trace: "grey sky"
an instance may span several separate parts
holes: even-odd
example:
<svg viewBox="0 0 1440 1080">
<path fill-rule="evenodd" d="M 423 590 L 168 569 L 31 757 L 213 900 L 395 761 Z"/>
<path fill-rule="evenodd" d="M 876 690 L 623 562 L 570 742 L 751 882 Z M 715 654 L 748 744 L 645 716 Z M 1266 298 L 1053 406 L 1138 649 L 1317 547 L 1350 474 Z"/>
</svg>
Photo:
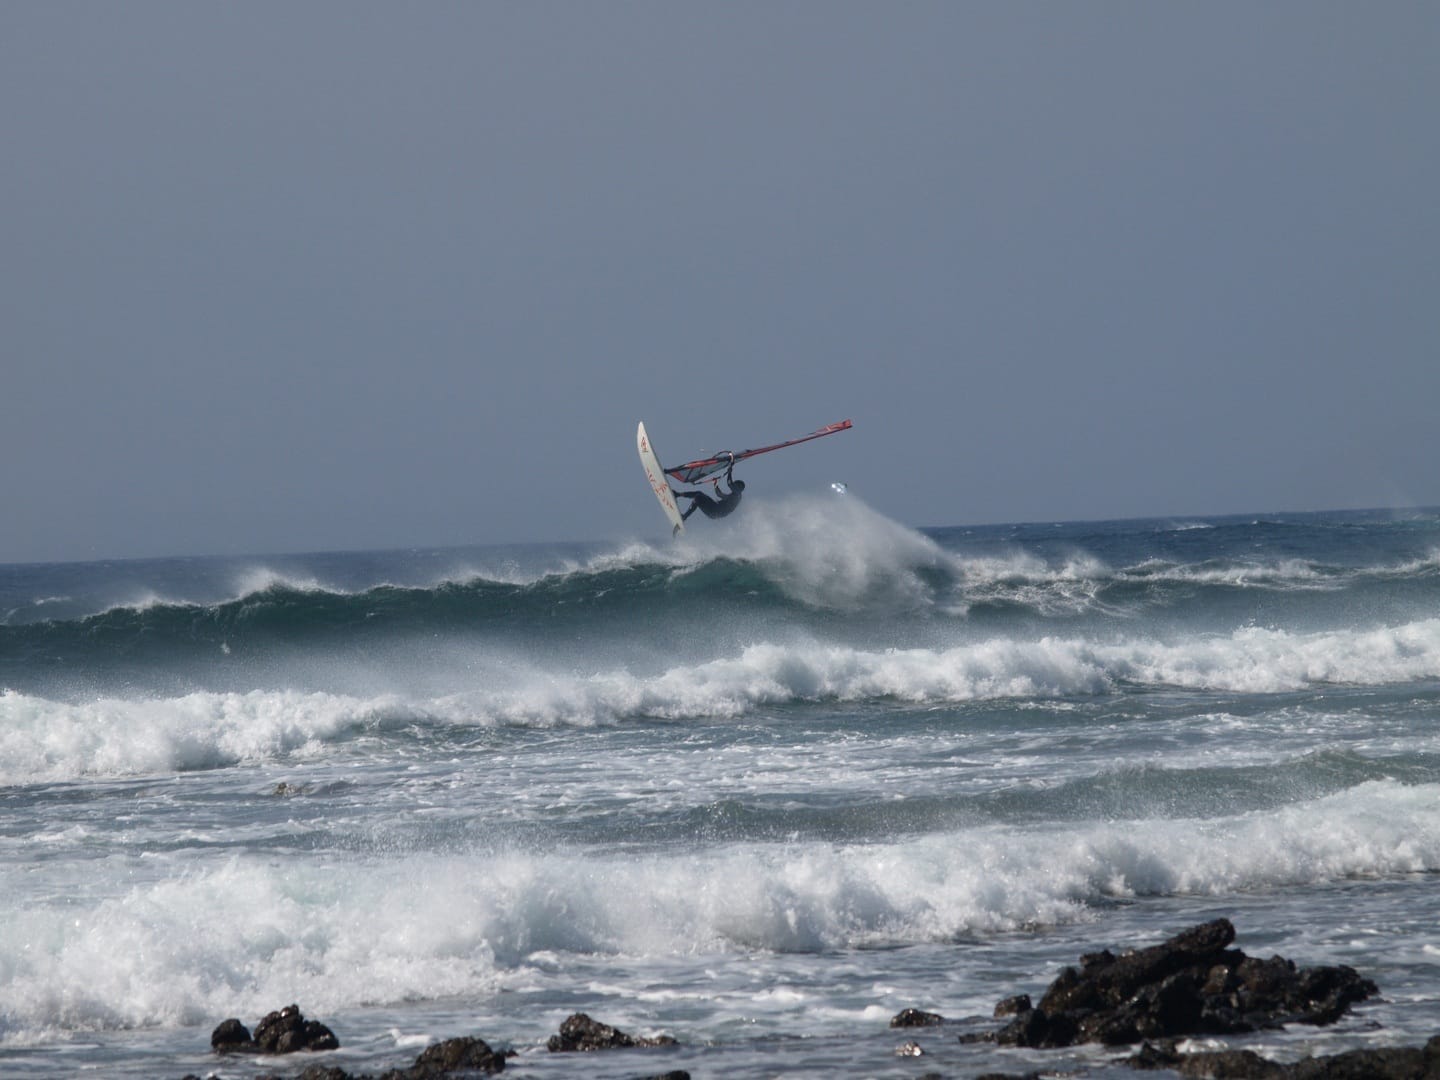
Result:
<svg viewBox="0 0 1440 1080">
<path fill-rule="evenodd" d="M 855 431 L 751 464 L 753 495 L 820 489 L 839 478 L 879 510 L 912 525 L 1440 503 L 1435 407 L 1440 399 L 1440 6 L 1433 3 L 146 3 L 9 3 L 0 18 L 0 561 L 664 535 L 634 453 L 634 423 L 644 418 L 664 459 L 785 438 L 849 416 Z"/>
</svg>

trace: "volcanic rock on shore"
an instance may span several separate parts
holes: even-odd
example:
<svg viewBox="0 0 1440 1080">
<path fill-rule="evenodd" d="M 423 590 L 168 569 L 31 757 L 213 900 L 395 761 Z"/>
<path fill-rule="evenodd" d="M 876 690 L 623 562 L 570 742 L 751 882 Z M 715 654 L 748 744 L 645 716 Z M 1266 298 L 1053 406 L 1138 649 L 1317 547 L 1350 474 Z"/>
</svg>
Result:
<svg viewBox="0 0 1440 1080">
<path fill-rule="evenodd" d="M 1440 1034 L 1421 1048 L 1362 1049 L 1289 1063 L 1274 1063 L 1247 1049 L 1179 1053 L 1180 1040 L 1188 1036 L 1237 1034 L 1294 1023 L 1327 1025 L 1343 1017 L 1352 1005 L 1379 993 L 1375 984 L 1344 965 L 1301 968 L 1283 957 L 1251 958 L 1233 946 L 1236 929 L 1224 917 L 1188 929 L 1160 944 L 1115 954 L 1107 950 L 1081 956 L 1079 967 L 1064 967 L 1036 1005 L 1025 993 L 1006 998 L 995 1006 L 995 1018 L 1010 1018 L 1001 1029 L 986 1034 L 961 1036 L 960 1042 L 992 1041 L 1003 1046 L 1055 1048 L 1095 1042 L 1108 1045 L 1145 1044 L 1124 1063 L 1138 1070 L 1175 1070 L 1183 1076 L 1270 1080 L 1440 1080 Z M 215 1053 L 284 1054 L 302 1050 L 337 1050 L 339 1042 L 327 1026 L 305 1019 L 296 1005 L 267 1014 L 252 1034 L 237 1018 L 224 1021 L 211 1034 Z M 381 1073 L 377 1080 L 425 1080 L 452 1075 L 501 1073 L 513 1051 L 497 1052 L 481 1039 L 464 1036 L 430 1046 L 410 1066 Z M 575 1012 L 546 1043 L 552 1053 L 678 1045 L 671 1036 L 636 1037 Z M 906 1008 L 890 1022 L 894 1028 L 926 1028 L 948 1023 L 942 1015 Z M 294 1080 L 368 1080 L 333 1066 L 310 1065 Z M 912 1040 L 894 1051 L 902 1056 L 923 1056 L 922 1046 Z M 651 1080 L 689 1080 L 682 1069 Z"/>
<path fill-rule="evenodd" d="M 339 1049 L 339 1043 L 333 1032 L 322 1023 L 305 1019 L 297 1005 L 292 1004 L 268 1014 L 258 1023 L 253 1036 L 241 1021 L 235 1018 L 226 1019 L 212 1031 L 211 1047 L 217 1053 L 283 1054 L 302 1051 L 322 1051 Z"/>
<path fill-rule="evenodd" d="M 1156 1046 L 1147 1042 L 1127 1063 L 1138 1069 L 1174 1069 L 1183 1076 L 1221 1080 L 1440 1080 L 1440 1034 L 1420 1048 L 1404 1047 L 1353 1050 L 1322 1057 L 1310 1057 L 1291 1063 L 1272 1062 L 1249 1050 L 1200 1051 L 1184 1054 L 1178 1053 L 1172 1042 Z"/>
<path fill-rule="evenodd" d="M 562 1024 L 558 1034 L 548 1040 L 547 1049 L 552 1052 L 591 1051 L 605 1049 L 668 1046 L 676 1045 L 676 1040 L 668 1036 L 660 1036 L 653 1038 L 639 1038 L 631 1036 L 609 1025 L 598 1022 L 583 1013 L 575 1013 L 568 1017 Z"/>
<path fill-rule="evenodd" d="M 1065 967 L 1033 1008 L 1025 996 L 1007 999 L 996 1010 L 1014 1013 L 1012 1021 L 991 1036 L 998 1044 L 1029 1047 L 1061 1047 L 1093 1042 L 1119 1046 L 1149 1039 L 1205 1034 L 1235 1034 L 1292 1023 L 1329 1024 L 1341 1018 L 1352 1004 L 1379 993 L 1375 984 L 1344 965 L 1302 968 L 1277 955 L 1263 961 L 1230 947 L 1236 932 L 1229 920 L 1222 918 L 1190 928 L 1160 944 L 1115 955 L 1108 950 L 1081 956 L 1080 967 Z"/>
<path fill-rule="evenodd" d="M 353 1075 L 338 1066 L 311 1065 L 302 1071 L 295 1080 L 426 1080 L 454 1074 L 492 1074 L 504 1071 L 506 1058 L 514 1051 L 497 1052 L 480 1038 L 460 1037 L 432 1045 L 422 1052 L 410 1067 L 390 1070 L 375 1078 L 365 1075 Z M 282 1054 L 300 1050 L 338 1050 L 339 1042 L 326 1025 L 305 1019 L 295 1004 L 267 1015 L 257 1027 L 253 1036 L 240 1020 L 230 1017 L 213 1030 L 210 1043 L 216 1053 Z M 577 1012 L 563 1021 L 559 1033 L 548 1040 L 548 1049 L 554 1052 L 673 1046 L 677 1041 L 669 1036 L 636 1037 Z M 688 1072 L 673 1069 L 654 1080 L 688 1080 Z M 282 1080 L 278 1077 L 263 1077 L 259 1080 Z"/>
</svg>

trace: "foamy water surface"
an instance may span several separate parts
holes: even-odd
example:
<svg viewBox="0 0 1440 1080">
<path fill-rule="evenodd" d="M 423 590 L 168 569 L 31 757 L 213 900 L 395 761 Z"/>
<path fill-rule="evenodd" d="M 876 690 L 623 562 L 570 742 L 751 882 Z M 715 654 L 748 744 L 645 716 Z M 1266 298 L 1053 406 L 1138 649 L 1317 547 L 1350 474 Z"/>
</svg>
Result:
<svg viewBox="0 0 1440 1080">
<path fill-rule="evenodd" d="M 657 1065 L 627 1057 L 586 1061 L 587 1075 L 626 1076 L 685 1067 L 697 1075 L 912 1074 L 886 1024 L 901 1007 L 931 1008 L 982 1031 L 996 999 L 1043 986 L 1084 950 L 1149 943 L 1205 917 L 1230 916 L 1248 953 L 1350 964 L 1379 983 L 1385 998 L 1332 1029 L 1270 1033 L 1252 1043 L 1274 1057 L 1426 1037 L 1440 996 L 1435 875 L 1440 869 L 1440 522 L 1431 514 L 1361 514 L 910 531 L 849 497 L 747 501 L 746 514 L 668 543 L 640 539 L 608 544 L 5 568 L 0 575 L 0 1015 L 0 1068 L 6 1075 L 135 1077 L 211 1071 L 209 1029 L 295 1001 L 341 1035 L 340 1065 L 369 1072 L 406 1064 L 428 1040 L 469 1033 L 522 1052 L 511 1064 L 542 1076 L 575 1075 L 539 1048 L 570 1011 L 683 1042 Z M 965 1047 L 918 1035 L 939 1072 L 1056 1068 L 1128 1076 L 1099 1049 L 1041 1052 Z M 256 1076 L 276 1063 L 225 1061 L 222 1075 Z"/>
</svg>

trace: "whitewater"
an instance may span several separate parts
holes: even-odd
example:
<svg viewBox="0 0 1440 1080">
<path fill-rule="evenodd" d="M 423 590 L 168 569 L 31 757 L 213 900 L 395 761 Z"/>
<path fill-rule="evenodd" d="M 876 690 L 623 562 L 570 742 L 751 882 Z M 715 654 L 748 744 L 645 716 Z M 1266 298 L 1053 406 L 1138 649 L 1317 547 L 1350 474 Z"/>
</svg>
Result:
<svg viewBox="0 0 1440 1080">
<path fill-rule="evenodd" d="M 1283 1060 L 1363 1046 L 1418 1044 L 1434 1032 L 1440 991 L 1440 512 L 1402 510 L 910 529 L 849 496 L 747 497 L 743 512 L 669 540 L 0 566 L 0 1075 L 42 1078 L 292 1074 L 295 1062 L 212 1057 L 210 1029 L 296 1002 L 340 1037 L 325 1063 L 376 1073 L 408 1063 L 428 1041 L 468 1034 L 519 1052 L 506 1069 L 543 1078 L 582 1075 L 543 1045 L 576 1010 L 640 1035 L 674 1035 L 679 1048 L 585 1057 L 583 1075 L 624 1078 L 682 1068 L 698 1076 L 979 1074 L 1047 1069 L 1133 1077 L 1105 1047 L 1042 1051 L 959 1044 L 958 1032 L 986 1030 L 998 999 L 1043 988 L 1083 952 L 1151 944 L 1205 918 L 1230 917 L 1247 954 L 1353 966 L 1382 992 L 1336 1025 L 1227 1039 Z M 899 1058 L 888 1019 L 906 1006 L 942 1013 L 957 1023 L 919 1036 L 924 1058 Z"/>
</svg>

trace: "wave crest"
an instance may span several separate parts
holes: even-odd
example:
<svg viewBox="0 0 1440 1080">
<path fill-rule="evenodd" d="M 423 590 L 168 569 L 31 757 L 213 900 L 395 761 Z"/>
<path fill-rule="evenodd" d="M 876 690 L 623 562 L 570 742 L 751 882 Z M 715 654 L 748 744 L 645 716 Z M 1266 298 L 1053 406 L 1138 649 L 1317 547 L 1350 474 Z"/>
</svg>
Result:
<svg viewBox="0 0 1440 1080">
<path fill-rule="evenodd" d="M 751 644 L 728 656 L 647 674 L 623 668 L 587 673 L 507 658 L 477 665 L 473 688 L 437 696 L 350 696 L 320 692 L 191 693 L 180 697 L 133 700 L 109 697 L 73 705 L 12 691 L 0 694 L 0 778 L 14 782 L 92 775 L 124 775 L 209 767 L 313 753 L 367 725 L 547 726 L 612 724 L 635 720 L 744 717 L 759 710 L 827 702 L 899 702 L 925 706 L 1002 699 L 1088 697 L 1139 688 L 1271 694 L 1333 684 L 1382 685 L 1440 678 L 1440 618 L 1388 628 L 1303 634 L 1249 627 L 1224 636 L 1165 642 L 1144 639 L 1101 643 L 1079 638 L 991 639 L 938 648 L 868 649 L 816 642 Z"/>
</svg>

